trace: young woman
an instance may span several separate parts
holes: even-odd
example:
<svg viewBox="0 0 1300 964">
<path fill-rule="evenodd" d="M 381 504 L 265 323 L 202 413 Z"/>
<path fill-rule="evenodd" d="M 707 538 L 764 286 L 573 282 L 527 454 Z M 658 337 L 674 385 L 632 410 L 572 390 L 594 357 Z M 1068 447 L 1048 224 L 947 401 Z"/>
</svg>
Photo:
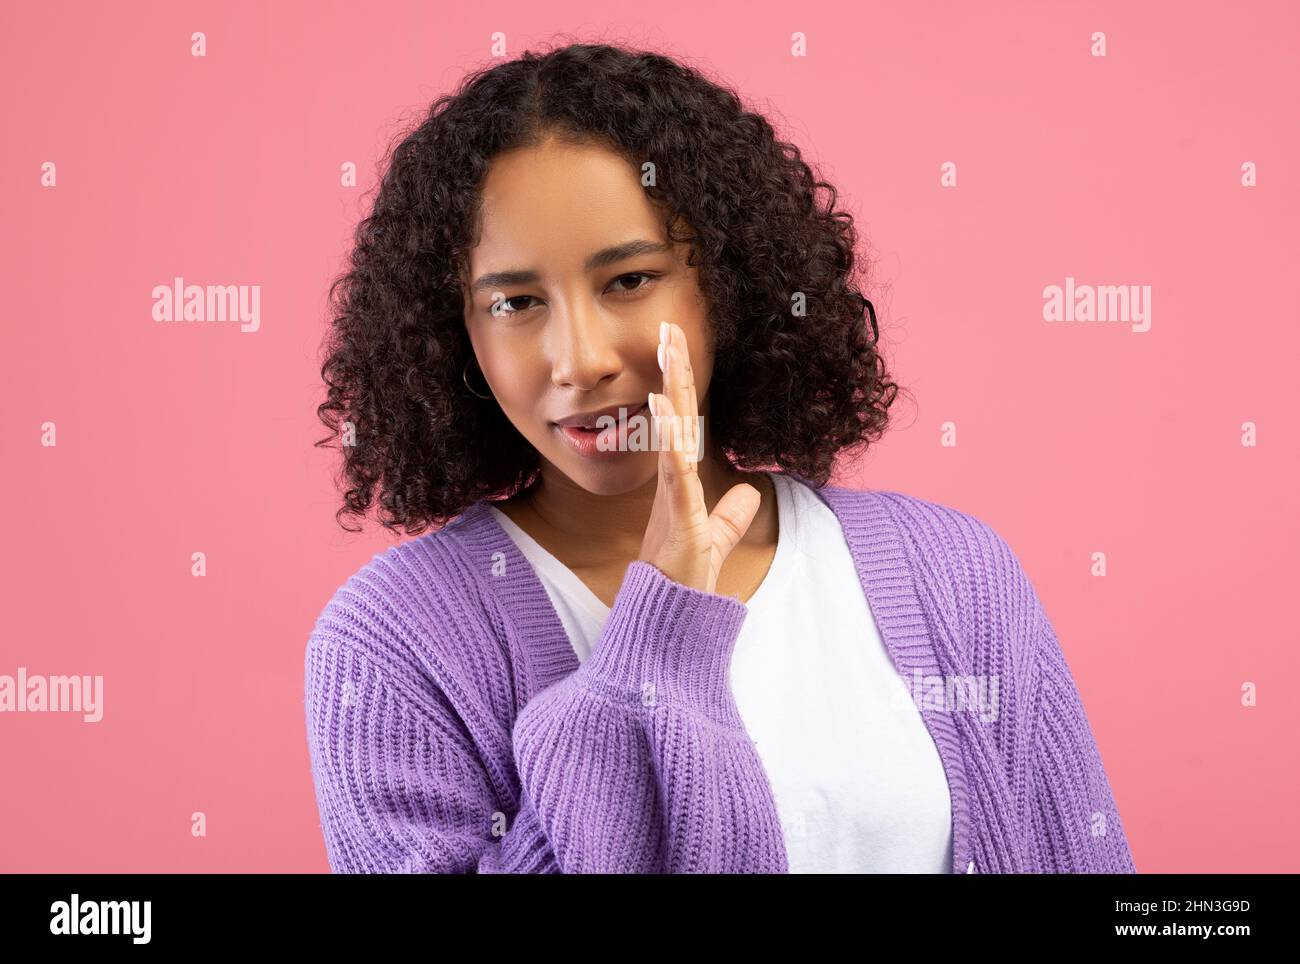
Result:
<svg viewBox="0 0 1300 964">
<path fill-rule="evenodd" d="M 1085 713 L 1051 626 L 1015 555 L 992 529 L 969 514 L 899 493 L 827 485 L 836 456 L 879 439 L 898 390 L 885 373 L 873 308 L 856 290 L 854 225 L 792 147 L 729 92 L 669 58 L 601 45 L 575 45 L 501 64 L 469 78 L 396 147 L 334 298 L 321 416 L 342 451 L 347 487 L 341 518 L 377 507 L 383 525 L 417 537 L 374 557 L 337 591 L 317 620 L 306 657 L 307 725 L 317 797 L 330 866 L 337 872 L 1132 872 L 1133 861 Z"/>
</svg>

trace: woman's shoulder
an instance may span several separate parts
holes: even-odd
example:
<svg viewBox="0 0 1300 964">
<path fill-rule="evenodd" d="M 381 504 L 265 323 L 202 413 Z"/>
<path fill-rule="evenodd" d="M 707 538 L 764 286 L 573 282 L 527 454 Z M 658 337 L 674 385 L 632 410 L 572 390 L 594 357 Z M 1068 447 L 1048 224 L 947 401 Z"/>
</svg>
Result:
<svg viewBox="0 0 1300 964">
<path fill-rule="evenodd" d="M 1000 638 L 1024 638 L 1041 611 L 1041 602 L 1020 558 L 999 529 L 980 512 L 898 490 L 826 485 L 817 490 L 845 524 L 849 537 L 872 551 L 896 545 L 914 581 L 922 604 L 958 625 L 964 638 L 977 638 L 992 630 Z"/>
<path fill-rule="evenodd" d="M 959 574 L 974 571 L 999 580 L 1018 580 L 1024 578 L 1024 571 L 1019 558 L 999 529 L 980 512 L 958 508 L 954 505 L 895 490 L 879 490 L 872 493 L 904 533 L 912 555 L 932 566 L 947 571 L 955 578 Z"/>
<path fill-rule="evenodd" d="M 829 484 L 817 487 L 801 479 L 842 517 L 880 526 L 887 525 L 897 529 L 913 554 L 932 559 L 955 555 L 974 555 L 978 561 L 997 565 L 1008 563 L 1009 546 L 998 530 L 981 516 L 945 503 L 893 489 L 880 489 Z"/>
<path fill-rule="evenodd" d="M 484 600 L 462 542 L 462 529 L 474 508 L 435 531 L 425 533 L 373 554 L 333 591 L 317 617 L 309 641 L 309 647 L 343 646 L 407 671 L 426 669 L 431 660 L 451 658 L 450 648 L 474 641 L 476 626 L 487 636 L 489 622 L 483 614 Z"/>
</svg>

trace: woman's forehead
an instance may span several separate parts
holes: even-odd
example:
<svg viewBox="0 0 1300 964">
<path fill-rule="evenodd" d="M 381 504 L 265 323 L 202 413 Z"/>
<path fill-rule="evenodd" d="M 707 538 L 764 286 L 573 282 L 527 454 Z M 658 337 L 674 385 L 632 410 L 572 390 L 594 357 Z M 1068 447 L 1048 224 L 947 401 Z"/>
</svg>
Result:
<svg viewBox="0 0 1300 964">
<path fill-rule="evenodd" d="M 494 159 L 482 188 L 480 247 L 563 246 L 570 238 L 585 248 L 594 241 L 601 247 L 610 242 L 610 234 L 654 235 L 653 240 L 663 240 L 661 219 L 633 169 L 621 157 L 600 148 L 563 147 L 519 149 Z"/>
</svg>

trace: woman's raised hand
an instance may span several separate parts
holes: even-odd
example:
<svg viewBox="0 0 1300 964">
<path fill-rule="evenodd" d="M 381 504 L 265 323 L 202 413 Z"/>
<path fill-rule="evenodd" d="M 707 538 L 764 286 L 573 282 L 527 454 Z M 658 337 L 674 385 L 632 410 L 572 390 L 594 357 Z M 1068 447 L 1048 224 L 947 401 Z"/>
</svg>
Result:
<svg viewBox="0 0 1300 964">
<path fill-rule="evenodd" d="M 754 486 L 744 483 L 734 486 L 721 497 L 711 514 L 707 510 L 702 483 L 697 472 L 698 460 L 705 448 L 686 336 L 678 325 L 665 322 L 660 325 L 659 364 L 663 374 L 663 394 L 651 393 L 648 400 L 658 437 L 659 451 L 657 489 L 639 559 L 655 566 L 667 577 L 683 585 L 713 594 L 723 562 L 749 529 L 761 503 L 761 495 Z"/>
</svg>

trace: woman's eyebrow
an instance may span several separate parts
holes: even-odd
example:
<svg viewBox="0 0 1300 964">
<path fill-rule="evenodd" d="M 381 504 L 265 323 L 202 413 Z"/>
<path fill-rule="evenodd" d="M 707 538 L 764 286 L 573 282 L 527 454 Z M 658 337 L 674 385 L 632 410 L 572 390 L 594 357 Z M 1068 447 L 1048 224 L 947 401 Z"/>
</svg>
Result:
<svg viewBox="0 0 1300 964">
<path fill-rule="evenodd" d="M 660 253 L 670 250 L 668 243 L 659 243 L 638 239 L 602 249 L 588 257 L 584 264 L 584 270 L 590 272 L 635 256 Z M 540 277 L 534 269 L 511 269 L 483 274 L 471 286 L 471 295 L 483 290 L 510 286 L 537 283 Z"/>
</svg>

